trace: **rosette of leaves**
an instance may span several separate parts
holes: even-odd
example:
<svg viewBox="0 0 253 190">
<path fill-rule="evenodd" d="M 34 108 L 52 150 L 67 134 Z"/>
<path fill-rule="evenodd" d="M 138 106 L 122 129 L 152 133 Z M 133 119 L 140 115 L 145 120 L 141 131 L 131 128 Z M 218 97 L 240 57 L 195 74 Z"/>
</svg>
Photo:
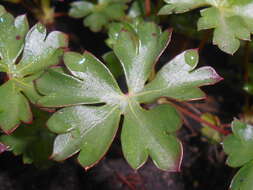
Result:
<svg viewBox="0 0 253 190">
<path fill-rule="evenodd" d="M 181 127 L 181 119 L 176 109 L 169 104 L 159 105 L 149 110 L 142 108 L 141 103 L 153 102 L 160 97 L 165 96 L 180 100 L 189 100 L 203 98 L 204 94 L 198 87 L 205 85 L 214 84 L 221 79 L 211 67 L 204 67 L 197 69 L 198 55 L 197 50 L 190 50 L 183 52 L 163 67 L 156 75 L 154 80 L 147 82 L 155 63 L 169 42 L 171 34 L 169 30 L 162 32 L 158 26 L 151 22 L 139 22 L 132 25 L 122 26 L 113 45 L 113 50 L 123 68 L 128 88 L 128 93 L 123 94 L 110 71 L 96 58 L 88 52 L 81 54 L 69 52 L 64 55 L 64 62 L 70 74 L 52 68 L 36 81 L 37 89 L 45 96 L 38 101 L 39 105 L 46 107 L 66 107 L 56 112 L 49 120 L 47 124 L 50 130 L 58 134 L 54 143 L 52 158 L 56 160 L 61 161 L 79 152 L 78 159 L 81 165 L 87 169 L 95 164 L 103 157 L 110 146 L 118 130 L 120 118 L 124 115 L 121 137 L 122 148 L 124 156 L 133 169 L 137 169 L 143 165 L 149 157 L 153 160 L 156 166 L 162 170 L 179 171 L 182 155 L 182 149 L 181 144 L 175 136 L 175 132 Z"/>
<path fill-rule="evenodd" d="M 41 111 L 37 109 L 33 109 L 34 116 L 34 120 L 33 124 L 27 125 L 28 124 L 23 124 L 15 131 L 10 135 L 4 135 L 0 136 L 0 142 L 6 146 L 8 150 L 13 152 L 15 156 L 16 155 L 22 155 L 23 161 L 26 164 L 34 163 L 37 167 L 47 167 L 53 162 L 48 159 L 52 151 L 53 147 L 53 143 L 55 135 L 48 130 L 45 126 L 45 122 L 49 119 L 50 114 L 44 111 Z"/>
<path fill-rule="evenodd" d="M 30 123 L 32 120 L 32 112 L 31 112 L 28 99 L 34 103 L 40 96 L 36 91 L 34 87 L 33 80 L 35 79 L 49 66 L 57 64 L 59 59 L 63 52 L 61 48 L 67 46 L 66 36 L 58 31 L 52 32 L 47 36 L 46 30 L 44 26 L 40 24 L 37 24 L 28 31 L 29 28 L 26 16 L 18 16 L 16 19 L 5 10 L 3 6 L 0 6 L 0 72 L 4 72 L 6 75 L 6 82 L 0 86 L 0 94 L 1 98 L 0 105 L 0 126 L 5 133 L 11 133 L 19 125 L 21 121 L 25 123 Z"/>
<path fill-rule="evenodd" d="M 253 126 L 249 124 L 247 124 L 238 120 L 234 120 L 232 124 L 232 128 L 233 134 L 227 137 L 226 138 L 223 144 L 224 150 L 228 155 L 227 164 L 232 167 L 242 167 L 234 177 L 231 184 L 231 190 L 252 190 L 253 186 L 253 148 L 252 150 L 253 144 Z"/>
<path fill-rule="evenodd" d="M 198 30 L 210 29 L 214 29 L 213 40 L 213 44 L 217 45 L 223 51 L 230 54 L 234 54 L 240 46 L 240 40 L 250 40 L 251 33 L 253 33 L 253 0 L 190 0 L 164 0 L 169 5 L 165 5 L 160 11 L 161 15 L 177 13 L 183 13 L 197 8 L 204 7 L 208 7 L 201 10 L 201 17 L 198 22 Z"/>
<path fill-rule="evenodd" d="M 122 20 L 125 16 L 125 10 L 127 9 L 126 2 L 128 2 L 128 0 L 98 0 L 96 4 L 90 2 L 86 0 L 82 0 L 84 1 L 79 1 L 71 3 L 71 8 L 69 12 L 69 16 L 76 18 L 84 18 L 83 22 L 85 27 L 89 27 L 91 31 L 95 32 L 99 31 L 111 21 L 117 21 Z"/>
</svg>

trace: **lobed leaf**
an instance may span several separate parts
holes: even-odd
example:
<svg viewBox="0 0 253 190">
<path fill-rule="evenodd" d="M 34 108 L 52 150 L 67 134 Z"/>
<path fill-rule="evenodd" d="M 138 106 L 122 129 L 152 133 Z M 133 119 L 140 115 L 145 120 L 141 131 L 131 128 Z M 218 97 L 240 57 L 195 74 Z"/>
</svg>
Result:
<svg viewBox="0 0 253 190">
<path fill-rule="evenodd" d="M 61 107 L 65 105 L 85 104 L 100 103 L 112 103 L 117 100 L 121 92 L 115 80 L 109 70 L 97 59 L 94 56 L 87 52 L 82 55 L 73 52 L 69 52 L 64 55 L 64 59 L 65 63 L 69 70 L 75 77 L 63 73 L 52 70 L 50 70 L 47 72 L 38 80 L 36 82 L 38 89 L 42 94 L 46 95 L 38 101 L 38 104 L 48 107 Z"/>
<path fill-rule="evenodd" d="M 48 122 L 48 126 L 51 131 L 62 134 L 56 137 L 54 145 L 54 149 L 53 154 L 51 157 L 58 161 L 63 160 L 75 154 L 81 150 L 79 154 L 78 159 L 81 165 L 87 169 L 93 165 L 99 160 L 100 160 L 108 149 L 116 133 L 118 127 L 120 116 L 120 111 L 118 106 L 105 105 L 101 107 L 89 106 L 78 106 L 65 108 L 57 112 L 52 116 Z"/>
<path fill-rule="evenodd" d="M 198 87 L 218 82 L 220 78 L 214 70 L 209 67 L 205 67 L 195 70 L 198 60 L 197 52 L 192 50 L 182 53 L 161 69 L 153 81 L 147 81 L 159 56 L 167 45 L 171 35 L 170 31 L 162 32 L 160 28 L 153 23 L 136 20 L 132 23 L 116 25 L 111 34 L 111 44 L 116 56 L 114 61 L 120 60 L 126 79 L 128 87 L 128 94 L 123 94 L 120 90 L 115 79 L 107 68 L 98 59 L 86 52 L 82 55 L 71 52 L 65 54 L 64 61 L 69 73 L 54 69 L 50 69 L 36 81 L 37 88 L 43 96 L 38 102 L 43 107 L 57 107 L 68 106 L 55 113 L 48 122 L 49 129 L 58 134 L 54 146 L 53 158 L 59 161 L 63 160 L 79 152 L 78 161 L 87 169 L 99 161 L 108 149 L 117 131 L 120 115 L 124 116 L 121 139 L 124 156 L 133 168 L 137 169 L 143 165 L 149 155 L 157 167 L 163 170 L 178 171 L 181 163 L 182 149 L 181 144 L 174 135 L 181 125 L 180 117 L 176 109 L 169 105 L 160 105 L 145 111 L 141 106 L 142 102 L 153 101 L 162 96 L 166 96 L 186 100 L 203 97 L 203 94 Z"/>
<path fill-rule="evenodd" d="M 133 168 L 137 169 L 143 165 L 146 161 L 149 155 L 151 157 L 157 167 L 163 170 L 178 171 L 180 167 L 182 156 L 181 143 L 171 134 L 180 128 L 181 124 L 181 120 L 176 110 L 172 107 L 168 105 L 161 105 L 149 111 L 142 109 L 136 101 L 130 101 L 124 115 L 125 115 L 123 127 L 121 135 L 121 140 L 123 152 L 126 159 Z"/>
<path fill-rule="evenodd" d="M 198 88 L 201 86 L 208 85 L 218 83 L 222 78 L 210 67 L 202 67 L 198 69 L 194 70 L 197 65 L 199 57 L 198 56 L 197 50 L 188 50 L 175 57 L 175 58 L 164 66 L 157 74 L 154 80 L 147 84 L 143 90 L 136 95 L 139 101 L 144 102 L 148 102 L 153 101 L 158 98 L 163 96 L 168 97 L 182 101 L 183 100 L 189 100 L 200 99 L 205 97 L 204 93 Z"/>
<path fill-rule="evenodd" d="M 141 91 L 144 87 L 146 81 L 151 73 L 152 69 L 158 58 L 168 44 L 170 40 L 171 35 L 171 31 L 162 32 L 160 28 L 151 22 L 145 22 L 141 21 L 138 23 L 133 23 L 132 29 L 128 27 L 123 26 L 113 47 L 114 52 L 120 61 L 123 67 L 126 79 L 128 85 L 128 89 L 130 94 L 134 94 Z"/>
<path fill-rule="evenodd" d="M 22 120 L 25 123 L 32 121 L 32 114 L 30 110 L 28 99 L 25 97 L 28 97 L 31 102 L 35 103 L 40 97 L 40 96 L 34 87 L 33 81 L 40 76 L 41 73 L 49 66 L 58 64 L 59 59 L 63 52 L 62 48 L 66 47 L 67 45 L 66 35 L 59 32 L 52 32 L 47 36 L 46 30 L 44 26 L 40 24 L 38 24 L 31 28 L 28 33 L 28 23 L 25 15 L 20 16 L 15 19 L 11 14 L 7 13 L 3 6 L 0 6 L 0 71 L 6 73 L 8 77 L 8 81 L 1 86 L 0 87 L 0 94 L 2 98 L 0 104 L 0 126 L 5 133 L 10 133 L 15 130 Z"/>
</svg>

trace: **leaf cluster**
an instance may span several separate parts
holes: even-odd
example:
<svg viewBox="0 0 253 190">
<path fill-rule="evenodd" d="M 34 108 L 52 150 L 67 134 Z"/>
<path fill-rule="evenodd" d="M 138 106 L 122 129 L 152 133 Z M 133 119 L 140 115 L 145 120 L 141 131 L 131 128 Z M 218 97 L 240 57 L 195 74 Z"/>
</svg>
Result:
<svg viewBox="0 0 253 190">
<path fill-rule="evenodd" d="M 238 50 L 240 46 L 240 40 L 244 40 L 249 41 L 252 33 L 253 33 L 253 11 L 252 13 L 253 1 L 251 0 L 241 0 L 239 1 L 233 0 L 177 0 L 165 0 L 166 4 L 160 11 L 161 15 L 177 13 L 182 13 L 198 8 L 204 8 L 200 10 L 201 16 L 198 22 L 198 30 L 214 29 L 213 40 L 213 44 L 217 45 L 223 51 L 230 54 L 234 54 Z"/>
</svg>

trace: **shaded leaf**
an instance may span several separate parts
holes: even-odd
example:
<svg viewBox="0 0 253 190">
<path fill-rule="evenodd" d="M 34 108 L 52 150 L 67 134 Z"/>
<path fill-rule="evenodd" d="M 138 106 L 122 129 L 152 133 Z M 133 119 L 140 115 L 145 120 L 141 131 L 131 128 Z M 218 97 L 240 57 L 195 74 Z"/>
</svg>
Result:
<svg viewBox="0 0 253 190">
<path fill-rule="evenodd" d="M 112 21 L 122 20 L 125 16 L 125 12 L 124 12 L 127 8 L 128 7 L 124 4 L 129 0 L 116 0 L 98 1 L 97 4 L 94 4 L 85 0 L 81 1 L 79 1 L 71 3 L 71 8 L 69 12 L 70 17 L 79 18 L 85 17 L 83 21 L 84 25 L 94 32 L 97 32 L 101 30 L 107 24 Z"/>
<path fill-rule="evenodd" d="M 0 138 L 0 142 L 7 146 L 9 150 L 13 152 L 16 155 L 23 155 L 23 163 L 33 163 L 39 167 L 46 167 L 50 162 L 48 159 L 53 147 L 54 134 L 49 131 L 45 126 L 45 121 L 49 118 L 50 114 L 37 110 L 33 109 L 34 117 L 35 118 L 33 124 L 28 125 L 22 124 L 13 134 L 9 135 L 2 135 Z"/>
<path fill-rule="evenodd" d="M 253 31 L 253 14 L 252 9 L 253 5 L 253 1 L 251 0 L 236 1 L 230 0 L 219 0 L 215 1 L 211 0 L 191 0 L 187 1 L 183 0 L 164 0 L 169 5 L 165 5 L 160 11 L 160 14 L 166 14 L 181 13 L 186 12 L 199 7 L 210 7 L 201 10 L 201 16 L 203 16 L 199 19 L 198 26 L 198 30 L 209 29 L 214 29 L 213 44 L 218 45 L 221 50 L 229 54 L 233 54 L 237 51 L 240 46 L 240 40 L 250 40 L 250 36 Z"/>
<path fill-rule="evenodd" d="M 114 53 L 114 52 L 110 51 L 112 52 L 109 52 L 103 55 L 104 62 L 105 62 L 107 67 L 113 75 L 116 79 L 117 78 L 122 75 L 123 75 L 123 69 L 120 63 L 120 62 Z"/>
</svg>

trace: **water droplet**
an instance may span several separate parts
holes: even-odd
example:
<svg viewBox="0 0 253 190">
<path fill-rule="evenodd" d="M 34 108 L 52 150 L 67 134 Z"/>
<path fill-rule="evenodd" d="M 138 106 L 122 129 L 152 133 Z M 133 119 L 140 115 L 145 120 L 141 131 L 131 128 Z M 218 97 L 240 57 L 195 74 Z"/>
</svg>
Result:
<svg viewBox="0 0 253 190">
<path fill-rule="evenodd" d="M 4 18 L 0 17 L 0 22 L 3 23 L 4 22 Z"/>
<path fill-rule="evenodd" d="M 197 50 L 188 50 L 185 54 L 185 60 L 188 65 L 192 67 L 190 68 L 195 68 L 198 62 L 199 58 Z"/>
<path fill-rule="evenodd" d="M 85 63 L 84 62 L 86 61 L 86 58 L 83 58 L 77 63 L 81 65 Z"/>
<path fill-rule="evenodd" d="M 37 24 L 37 26 L 36 27 L 39 32 L 44 33 L 46 29 L 42 24 Z"/>
</svg>

